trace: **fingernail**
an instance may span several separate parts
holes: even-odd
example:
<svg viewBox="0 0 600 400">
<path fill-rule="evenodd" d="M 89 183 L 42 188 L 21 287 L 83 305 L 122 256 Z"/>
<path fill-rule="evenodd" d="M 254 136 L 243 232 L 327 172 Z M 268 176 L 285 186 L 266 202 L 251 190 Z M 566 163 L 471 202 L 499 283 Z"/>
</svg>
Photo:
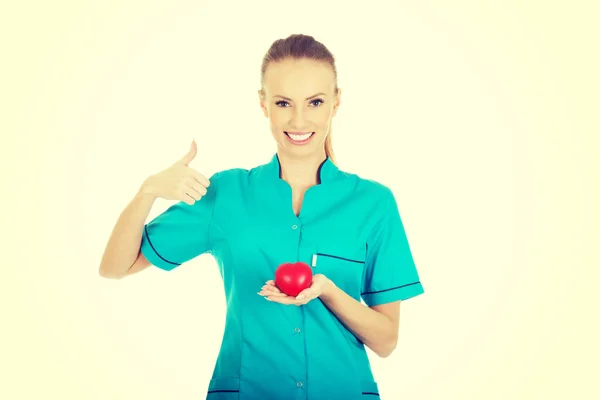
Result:
<svg viewBox="0 0 600 400">
<path fill-rule="evenodd" d="M 300 295 L 295 298 L 299 300 L 306 298 L 305 297 L 304 295 Z"/>
</svg>

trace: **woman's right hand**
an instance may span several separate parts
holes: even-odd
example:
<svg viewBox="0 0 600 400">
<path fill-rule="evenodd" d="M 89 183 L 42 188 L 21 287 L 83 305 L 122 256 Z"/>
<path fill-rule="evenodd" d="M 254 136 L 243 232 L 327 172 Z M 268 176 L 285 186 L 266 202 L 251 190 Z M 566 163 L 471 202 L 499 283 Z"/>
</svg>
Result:
<svg viewBox="0 0 600 400">
<path fill-rule="evenodd" d="M 161 198 L 169 200 L 179 200 L 191 205 L 202 198 L 207 192 L 210 182 L 206 177 L 188 166 L 197 154 L 197 144 L 193 140 L 189 152 L 182 158 L 166 169 L 156 174 L 152 175 L 145 180 L 141 188 L 141 193 L 157 198 Z"/>
</svg>

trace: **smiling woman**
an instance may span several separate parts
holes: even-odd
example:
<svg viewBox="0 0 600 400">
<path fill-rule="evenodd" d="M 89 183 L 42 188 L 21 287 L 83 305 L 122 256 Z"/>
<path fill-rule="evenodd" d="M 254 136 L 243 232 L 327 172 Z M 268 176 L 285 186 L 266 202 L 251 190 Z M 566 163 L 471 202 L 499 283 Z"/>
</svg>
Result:
<svg viewBox="0 0 600 400">
<path fill-rule="evenodd" d="M 332 118 L 336 115 L 340 102 L 341 90 L 338 86 L 335 58 L 324 45 L 308 35 L 295 34 L 283 39 L 275 41 L 265 55 L 261 67 L 261 88 L 258 93 L 263 114 L 271 121 L 271 131 L 281 151 L 282 158 L 315 153 L 315 149 L 323 149 L 326 156 L 336 163 L 332 145 L 331 126 Z"/>
<path fill-rule="evenodd" d="M 422 294 L 424 290 L 418 276 L 393 192 L 382 184 L 339 169 L 334 160 L 331 142 L 331 123 L 340 105 L 340 96 L 333 56 L 323 45 L 308 35 L 293 35 L 274 42 L 263 59 L 259 100 L 264 116 L 268 119 L 277 150 L 270 160 L 252 169 L 234 168 L 217 172 L 208 179 L 188 166 L 197 151 L 195 144 L 183 158 L 167 169 L 146 179 L 135 199 L 121 215 L 107 246 L 100 270 L 104 277 L 121 277 L 130 275 L 151 265 L 169 271 L 202 254 L 210 253 L 218 262 L 227 300 L 227 311 L 223 340 L 209 385 L 207 399 L 236 399 L 255 400 L 274 399 L 343 400 L 379 399 L 378 387 L 371 370 L 366 347 L 382 358 L 393 352 L 398 338 L 400 301 Z M 309 287 L 291 296 L 280 291 L 275 282 L 277 267 L 283 264 L 303 265 L 311 270 Z M 155 198 L 181 200 L 144 226 Z"/>
</svg>

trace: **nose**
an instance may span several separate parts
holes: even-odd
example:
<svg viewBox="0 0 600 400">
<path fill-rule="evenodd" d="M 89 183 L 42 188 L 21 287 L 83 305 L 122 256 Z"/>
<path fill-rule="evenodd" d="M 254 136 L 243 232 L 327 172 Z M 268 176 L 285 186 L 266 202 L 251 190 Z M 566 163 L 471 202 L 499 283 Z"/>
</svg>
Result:
<svg viewBox="0 0 600 400">
<path fill-rule="evenodd" d="M 306 117 L 305 113 L 306 111 L 300 107 L 297 107 L 293 109 L 292 117 L 289 123 L 290 127 L 300 132 L 304 132 L 303 128 L 307 126 L 309 121 Z"/>
</svg>

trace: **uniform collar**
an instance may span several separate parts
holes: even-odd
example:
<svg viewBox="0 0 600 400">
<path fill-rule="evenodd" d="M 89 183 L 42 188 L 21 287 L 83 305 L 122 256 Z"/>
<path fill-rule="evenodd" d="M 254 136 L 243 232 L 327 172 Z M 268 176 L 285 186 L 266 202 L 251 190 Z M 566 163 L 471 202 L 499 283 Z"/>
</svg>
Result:
<svg viewBox="0 0 600 400">
<path fill-rule="evenodd" d="M 338 176 L 339 172 L 340 172 L 338 168 L 328 156 L 321 164 L 318 169 L 319 176 L 320 180 L 320 184 L 326 184 L 334 181 Z M 265 169 L 266 175 L 269 179 L 281 179 L 281 167 L 278 155 L 276 152 L 272 157 L 270 162 L 265 165 Z"/>
</svg>

